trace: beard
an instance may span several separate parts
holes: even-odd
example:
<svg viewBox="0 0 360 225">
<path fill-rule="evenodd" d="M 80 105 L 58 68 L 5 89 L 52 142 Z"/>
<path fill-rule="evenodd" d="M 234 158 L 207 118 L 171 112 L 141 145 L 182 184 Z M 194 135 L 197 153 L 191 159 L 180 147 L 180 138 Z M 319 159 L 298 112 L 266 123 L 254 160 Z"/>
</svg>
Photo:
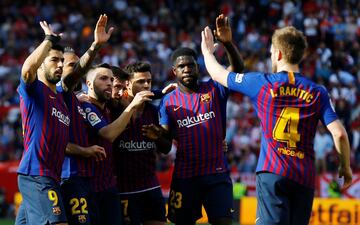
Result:
<svg viewBox="0 0 360 225">
<path fill-rule="evenodd" d="M 94 92 L 96 96 L 98 101 L 102 103 L 106 102 L 111 99 L 111 95 L 109 96 L 103 91 L 99 90 L 95 85 L 94 87 Z"/>
<path fill-rule="evenodd" d="M 56 84 L 61 80 L 61 76 L 57 76 L 54 72 L 54 74 L 49 73 L 51 72 L 46 71 L 45 76 L 46 80 L 50 83 L 52 84 Z"/>
<path fill-rule="evenodd" d="M 192 79 L 186 81 L 185 82 L 183 78 L 179 79 L 180 84 L 187 88 L 192 90 L 196 89 L 196 88 L 198 84 L 198 78 L 194 76 L 191 77 Z"/>
</svg>

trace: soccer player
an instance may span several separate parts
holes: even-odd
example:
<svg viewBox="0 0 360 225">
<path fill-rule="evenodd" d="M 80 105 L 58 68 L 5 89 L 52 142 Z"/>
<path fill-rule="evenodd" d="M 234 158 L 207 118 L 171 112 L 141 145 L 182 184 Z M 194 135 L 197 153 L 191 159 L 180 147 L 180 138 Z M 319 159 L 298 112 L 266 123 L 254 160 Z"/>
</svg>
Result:
<svg viewBox="0 0 360 225">
<path fill-rule="evenodd" d="M 277 225 L 281 224 L 292 225 L 307 225 L 311 214 L 314 191 L 315 171 L 313 142 L 317 125 L 319 120 L 326 126 L 332 135 L 335 145 L 340 157 L 339 177 L 344 177 L 344 188 L 348 187 L 352 180 L 352 171 L 350 167 L 350 148 L 347 133 L 337 117 L 326 89 L 322 86 L 316 84 L 300 74 L 299 65 L 307 45 L 304 35 L 293 27 L 286 27 L 276 30 L 272 37 L 272 44 L 270 49 L 273 73 L 265 74 L 260 72 L 240 73 L 229 72 L 220 66 L 213 55 L 214 51 L 213 35 L 207 26 L 202 33 L 202 42 L 201 46 L 205 61 L 206 67 L 212 78 L 231 90 L 240 92 L 250 97 L 262 126 L 262 137 L 260 154 L 256 171 L 257 177 L 257 195 L 258 203 L 256 224 Z"/>
<path fill-rule="evenodd" d="M 232 188 L 232 182 L 230 178 L 227 164 L 223 149 L 223 141 L 225 137 L 226 123 L 225 119 L 226 113 L 226 102 L 228 95 L 228 90 L 213 80 L 199 82 L 199 68 L 196 62 L 197 56 L 193 50 L 188 48 L 178 48 L 172 53 L 171 60 L 173 64 L 173 72 L 176 76 L 178 88 L 164 97 L 160 104 L 160 123 L 172 136 L 177 142 L 177 150 L 169 200 L 168 218 L 177 225 L 193 225 L 201 216 L 202 205 L 204 206 L 211 224 L 219 225 L 232 224 L 233 203 Z M 216 20 L 216 35 L 219 41 L 223 43 L 228 55 L 232 68 L 236 71 L 241 71 L 243 67 L 240 57 L 231 40 L 231 29 L 226 17 L 220 15 Z"/>
<path fill-rule="evenodd" d="M 165 201 L 162 195 L 160 185 L 155 173 L 156 169 L 156 149 L 161 147 L 163 151 L 169 151 L 171 148 L 171 142 L 167 142 L 167 146 L 162 144 L 159 147 L 156 142 L 142 135 L 142 125 L 159 124 L 158 119 L 158 112 L 156 107 L 146 102 L 142 103 L 133 114 L 132 118 L 124 132 L 118 137 L 114 143 L 114 155 L 117 179 L 117 184 L 120 195 L 124 220 L 124 224 L 138 225 L 142 224 L 149 225 L 165 225 L 166 220 L 165 213 Z M 128 99 L 129 103 L 133 100 L 135 95 L 142 91 L 150 91 L 152 78 L 150 64 L 142 62 L 136 62 L 126 66 L 124 70 L 130 75 L 126 83 L 128 97 L 122 97 L 122 99 Z"/>
<path fill-rule="evenodd" d="M 65 102 L 70 112 L 70 140 L 66 150 L 66 154 L 62 170 L 62 175 L 61 190 L 65 206 L 67 216 L 69 224 L 90 224 L 90 218 L 88 204 L 91 191 L 90 186 L 90 178 L 94 173 L 92 162 L 94 158 L 101 160 L 106 157 L 105 151 L 103 147 L 96 145 L 90 146 L 86 132 L 86 118 L 85 113 L 80 104 L 74 92 L 74 88 L 80 84 L 81 77 L 85 75 L 102 44 L 104 44 L 110 37 L 113 30 L 112 26 L 106 33 L 107 16 L 105 14 L 99 16 L 94 32 L 94 41 L 90 47 L 80 59 L 70 47 L 65 48 L 64 57 L 64 65 L 62 79 L 56 89 L 63 94 Z"/>
<path fill-rule="evenodd" d="M 40 24 L 45 34 L 45 39 L 30 55 L 25 61 L 22 69 L 20 83 L 18 90 L 20 97 L 20 106 L 24 139 L 24 150 L 18 170 L 18 186 L 23 198 L 23 203 L 19 210 L 20 217 L 16 220 L 16 225 L 24 222 L 22 215 L 26 215 L 26 224 L 67 224 L 63 201 L 60 191 L 59 185 L 62 165 L 64 159 L 65 151 L 69 138 L 69 122 L 70 124 L 69 112 L 61 94 L 56 92 L 56 83 L 60 81 L 63 70 L 63 48 L 56 43 L 61 39 L 44 20 Z"/>
<path fill-rule="evenodd" d="M 91 185 L 93 189 L 94 203 L 92 206 L 95 210 L 96 217 L 95 221 L 91 216 L 92 224 L 111 225 L 121 224 L 121 210 L 117 195 L 116 180 L 114 174 L 112 143 L 124 130 L 137 106 L 141 105 L 145 101 L 150 101 L 153 94 L 149 91 L 144 91 L 137 94 L 132 102 L 129 104 L 118 118 L 111 122 L 110 111 L 106 103 L 110 100 L 112 93 L 113 72 L 109 64 L 101 64 L 90 69 L 87 74 L 86 81 L 88 88 L 88 97 L 90 102 L 83 102 L 82 105 L 86 115 L 87 123 L 89 127 L 88 132 L 90 144 L 97 145 L 104 147 L 106 155 L 104 160 L 94 162 L 94 175 L 91 179 Z"/>
</svg>

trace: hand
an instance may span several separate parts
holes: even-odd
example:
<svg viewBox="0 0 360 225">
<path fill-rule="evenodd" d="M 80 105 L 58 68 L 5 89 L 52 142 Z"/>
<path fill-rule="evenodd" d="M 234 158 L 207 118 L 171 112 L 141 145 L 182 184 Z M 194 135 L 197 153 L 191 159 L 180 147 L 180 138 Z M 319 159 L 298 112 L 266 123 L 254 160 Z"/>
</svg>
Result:
<svg viewBox="0 0 360 225">
<path fill-rule="evenodd" d="M 84 93 L 81 93 L 76 95 L 77 99 L 81 102 L 86 102 L 90 103 L 90 97 Z"/>
<path fill-rule="evenodd" d="M 114 30 L 114 27 L 110 27 L 108 31 L 109 32 L 106 32 L 106 28 L 108 19 L 106 14 L 103 14 L 102 16 L 101 14 L 97 22 L 94 32 L 94 43 L 100 45 L 106 42 L 107 42 L 111 35 Z"/>
<path fill-rule="evenodd" d="M 86 157 L 94 157 L 96 161 L 101 161 L 105 159 L 106 157 L 106 153 L 104 148 L 100 146 L 96 145 L 95 145 L 85 148 L 86 153 L 87 153 Z"/>
<path fill-rule="evenodd" d="M 339 178 L 344 177 L 344 184 L 342 188 L 345 189 L 349 187 L 351 185 L 352 181 L 352 171 L 350 167 L 346 167 L 340 166 L 339 169 Z"/>
<path fill-rule="evenodd" d="M 48 25 L 46 21 L 40 21 L 40 25 L 43 30 L 46 36 L 47 35 L 61 36 L 60 37 L 62 36 L 62 33 L 56 34 L 53 30 L 53 29 L 49 23 Z"/>
<path fill-rule="evenodd" d="M 228 145 L 226 141 L 227 140 L 223 140 L 222 144 L 223 150 L 223 152 L 228 152 Z"/>
<path fill-rule="evenodd" d="M 178 87 L 178 84 L 176 83 L 172 83 L 166 86 L 166 87 L 162 89 L 162 93 L 165 94 L 166 94 L 174 90 Z"/>
<path fill-rule="evenodd" d="M 218 44 L 216 43 L 214 43 L 214 41 L 212 33 L 209 27 L 208 26 L 202 31 L 201 36 L 202 36 L 201 47 L 203 55 L 208 54 L 213 54 L 215 50 L 216 49 Z"/>
<path fill-rule="evenodd" d="M 151 101 L 153 99 L 149 98 L 155 95 L 150 91 L 141 91 L 136 94 L 134 98 L 130 104 L 131 106 L 136 108 L 137 107 L 141 105 L 145 102 L 147 101 Z"/>
<path fill-rule="evenodd" d="M 151 125 L 143 125 L 142 128 L 142 132 L 143 136 L 144 136 L 152 140 L 157 140 L 162 134 L 163 133 L 161 128 L 160 127 L 153 124 L 149 124 Z"/>
<path fill-rule="evenodd" d="M 232 41 L 232 33 L 231 28 L 228 17 L 226 17 L 222 14 L 216 18 L 216 30 L 213 31 L 214 33 L 215 38 L 219 41 L 223 43 L 230 42 Z"/>
</svg>

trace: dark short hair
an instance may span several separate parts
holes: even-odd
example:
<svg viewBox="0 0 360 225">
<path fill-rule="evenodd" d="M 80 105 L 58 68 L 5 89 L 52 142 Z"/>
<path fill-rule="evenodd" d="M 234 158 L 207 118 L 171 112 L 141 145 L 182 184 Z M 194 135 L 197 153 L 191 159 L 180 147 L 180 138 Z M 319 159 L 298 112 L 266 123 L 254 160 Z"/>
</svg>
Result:
<svg viewBox="0 0 360 225">
<path fill-rule="evenodd" d="M 54 44 L 56 45 L 52 45 L 51 50 L 55 50 L 60 51 L 64 53 L 64 47 L 58 44 Z"/>
<path fill-rule="evenodd" d="M 125 72 L 127 72 L 129 74 L 129 78 L 133 78 L 134 77 L 134 73 L 141 72 L 150 72 L 151 74 L 151 65 L 149 63 L 143 62 L 139 61 L 141 62 L 136 62 L 129 64 L 124 68 Z"/>
<path fill-rule="evenodd" d="M 112 70 L 112 67 L 107 63 L 100 63 L 102 64 L 98 64 L 92 67 L 91 69 L 104 68 L 106 68 Z"/>
<path fill-rule="evenodd" d="M 193 49 L 185 47 L 181 47 L 174 50 L 174 51 L 171 55 L 171 61 L 173 65 L 174 65 L 177 58 L 181 56 L 192 56 L 196 61 L 197 59 L 197 54 Z"/>
<path fill-rule="evenodd" d="M 125 81 L 129 79 L 129 74 L 119 67 L 115 66 L 111 66 L 111 69 L 114 75 L 115 79 L 117 79 L 121 81 Z"/>
</svg>

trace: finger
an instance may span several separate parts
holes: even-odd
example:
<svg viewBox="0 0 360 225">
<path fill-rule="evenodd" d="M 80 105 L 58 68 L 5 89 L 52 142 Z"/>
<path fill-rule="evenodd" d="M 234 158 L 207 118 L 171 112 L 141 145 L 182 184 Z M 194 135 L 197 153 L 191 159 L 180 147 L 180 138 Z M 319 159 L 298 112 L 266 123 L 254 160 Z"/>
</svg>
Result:
<svg viewBox="0 0 360 225">
<path fill-rule="evenodd" d="M 96 27 L 98 27 L 103 24 L 103 17 L 102 13 L 99 17 L 99 18 L 96 24 Z"/>
<path fill-rule="evenodd" d="M 343 187 L 344 189 L 348 188 L 351 184 L 352 183 L 352 179 L 351 178 L 349 179 L 350 178 L 345 178 L 344 184 Z"/>
<path fill-rule="evenodd" d="M 110 37 L 113 32 L 115 28 L 114 27 L 110 27 L 108 31 L 108 34 Z"/>
<path fill-rule="evenodd" d="M 229 18 L 227 17 L 225 17 L 225 25 L 226 27 L 230 27 L 230 25 Z"/>
</svg>

